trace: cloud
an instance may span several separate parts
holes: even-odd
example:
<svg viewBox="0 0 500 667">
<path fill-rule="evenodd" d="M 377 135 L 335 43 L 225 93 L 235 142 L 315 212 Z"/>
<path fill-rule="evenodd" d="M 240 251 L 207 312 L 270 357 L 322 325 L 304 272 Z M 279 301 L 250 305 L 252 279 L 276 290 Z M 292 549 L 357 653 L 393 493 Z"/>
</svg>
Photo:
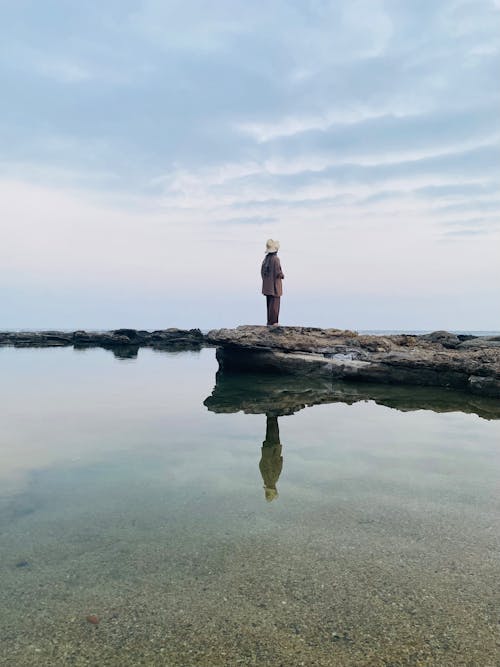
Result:
<svg viewBox="0 0 500 667">
<path fill-rule="evenodd" d="M 365 120 L 381 118 L 389 116 L 395 118 L 416 112 L 414 107 L 406 113 L 393 107 L 384 109 L 358 107 L 352 108 L 325 110 L 321 115 L 309 117 L 305 116 L 299 117 L 287 116 L 271 123 L 245 123 L 235 126 L 237 130 L 248 134 L 260 143 L 264 143 L 282 137 L 288 137 L 312 131 L 324 131 L 334 126 L 343 125 L 355 125 Z"/>
<path fill-rule="evenodd" d="M 209 6 L 201 0 L 168 2 L 154 0 L 69 3 L 26 1 L 1 5 L 0 20 L 5 28 L 0 53 L 1 110 L 0 115 L 2 220 L 21 220 L 19 233 L 3 221 L 3 238 L 17 251 L 1 255 L 12 275 L 44 275 L 49 283 L 60 275 L 84 285 L 86 262 L 100 281 L 120 281 L 150 289 L 160 282 L 174 284 L 184 270 L 188 287 L 195 292 L 197 279 L 218 290 L 223 279 L 210 262 L 223 264 L 229 246 L 243 269 L 251 273 L 253 252 L 260 258 L 262 237 L 280 236 L 294 270 L 308 290 L 315 287 L 294 257 L 300 257 L 311 235 L 321 239 L 320 255 L 330 253 L 341 270 L 349 273 L 349 256 L 360 260 L 362 268 L 349 284 L 356 291 L 378 270 L 381 290 L 390 290 L 391 273 L 379 265 L 414 271 L 400 282 L 410 289 L 430 289 L 446 266 L 451 290 L 457 289 L 463 264 L 472 261 L 470 281 L 479 287 L 486 270 L 482 253 L 469 260 L 451 240 L 469 237 L 488 256 L 498 236 L 500 139 L 498 69 L 500 64 L 499 5 L 486 0 L 401 3 L 390 0 L 327 1 L 300 3 L 278 0 L 265 10 L 242 0 L 223 0 Z M 196 280 L 175 249 L 189 247 L 195 254 Z M 323 290 L 336 289 L 337 281 L 330 268 L 320 270 Z M 428 279 L 411 255 L 416 248 L 427 257 Z M 252 278 L 238 278 L 234 291 L 252 289 Z M 44 249 L 46 260 L 37 256 L 36 247 Z M 363 238 L 370 248 L 359 248 Z"/>
<path fill-rule="evenodd" d="M 93 75 L 89 69 L 76 63 L 66 60 L 35 58 L 31 64 L 33 71 L 38 72 L 42 75 L 54 79 L 63 83 L 81 82 L 93 78 Z"/>
<path fill-rule="evenodd" d="M 223 220 L 217 221 L 222 224 L 229 225 L 269 225 L 277 222 L 277 218 L 262 216 L 249 216 L 247 217 L 241 217 L 231 218 Z"/>
</svg>

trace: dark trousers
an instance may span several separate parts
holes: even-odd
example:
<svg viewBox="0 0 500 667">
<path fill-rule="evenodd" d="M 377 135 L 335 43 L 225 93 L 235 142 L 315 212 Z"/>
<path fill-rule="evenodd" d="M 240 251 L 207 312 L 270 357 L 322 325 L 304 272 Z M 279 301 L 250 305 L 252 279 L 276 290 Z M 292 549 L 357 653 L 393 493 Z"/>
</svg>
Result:
<svg viewBox="0 0 500 667">
<path fill-rule="evenodd" d="M 278 322 L 280 306 L 280 296 L 272 296 L 266 295 L 267 307 L 267 324 L 270 325 L 277 324 Z"/>
</svg>

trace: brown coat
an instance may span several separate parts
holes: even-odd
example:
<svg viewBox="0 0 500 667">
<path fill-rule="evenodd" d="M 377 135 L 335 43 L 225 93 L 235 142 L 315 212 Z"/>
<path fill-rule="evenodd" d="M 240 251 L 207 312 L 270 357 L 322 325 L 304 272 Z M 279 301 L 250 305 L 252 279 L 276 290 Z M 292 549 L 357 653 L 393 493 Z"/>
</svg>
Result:
<svg viewBox="0 0 500 667">
<path fill-rule="evenodd" d="M 280 261 L 276 253 L 269 253 L 265 258 L 262 264 L 261 271 L 262 283 L 262 294 L 269 296 L 282 296 L 282 280 L 284 277 L 281 267 Z"/>
</svg>

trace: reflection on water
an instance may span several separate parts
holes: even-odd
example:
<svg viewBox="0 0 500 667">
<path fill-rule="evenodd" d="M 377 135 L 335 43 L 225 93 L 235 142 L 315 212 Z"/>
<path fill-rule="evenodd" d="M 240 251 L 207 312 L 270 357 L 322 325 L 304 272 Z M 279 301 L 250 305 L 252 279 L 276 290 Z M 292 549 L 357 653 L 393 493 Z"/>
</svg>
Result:
<svg viewBox="0 0 500 667">
<path fill-rule="evenodd" d="M 283 467 L 282 447 L 279 434 L 278 416 L 290 416 L 308 407 L 318 405 L 340 403 L 348 405 L 369 401 L 396 409 L 402 412 L 424 410 L 440 413 L 472 413 L 489 420 L 500 419 L 500 402 L 494 399 L 484 398 L 441 388 L 417 387 L 400 387 L 362 383 L 332 383 L 325 380 L 308 377 L 300 378 L 287 375 L 282 376 L 269 374 L 233 373 L 218 371 L 216 375 L 216 383 L 210 396 L 205 399 L 204 404 L 210 411 L 223 414 L 242 412 L 249 414 L 266 414 L 266 436 L 262 447 L 259 467 L 264 483 L 265 497 L 269 502 L 278 497 L 277 482 Z"/>
<path fill-rule="evenodd" d="M 500 419 L 500 400 L 475 396 L 469 393 L 455 391 L 437 387 L 397 386 L 349 382 L 332 382 L 307 376 L 300 378 L 289 375 L 262 375 L 247 373 L 239 374 L 218 371 L 216 375 L 216 383 L 211 395 L 204 402 L 209 410 L 219 413 L 230 413 L 242 411 L 247 414 L 261 414 L 270 410 L 277 415 L 290 415 L 305 408 L 320 404 L 337 403 L 352 404 L 361 401 L 370 401 L 402 411 L 427 410 L 440 413 L 451 412 L 473 413 L 485 419 Z"/>
<path fill-rule="evenodd" d="M 145 351 L 123 363 L 104 350 L 26 350 L 0 350 L 0 666 L 15 667 L 81 665 L 197 665 L 201 667 L 244 665 L 375 667 L 391 665 L 500 665 L 498 610 L 500 495 L 500 418 L 498 403 L 444 391 L 336 384 L 284 378 L 218 375 L 213 350 L 174 354 Z"/>
<path fill-rule="evenodd" d="M 77 351 L 88 351 L 98 349 L 106 350 L 112 353 L 116 359 L 122 360 L 133 359 L 137 358 L 140 350 L 145 348 L 139 345 L 129 344 L 116 345 L 115 343 L 108 346 L 102 343 L 97 344 L 85 343 L 75 343 L 73 349 Z M 166 354 L 170 355 L 182 352 L 200 352 L 202 348 L 202 343 L 194 341 L 180 341 L 176 342 L 169 342 L 167 347 L 163 344 L 159 343 L 148 346 L 147 350 L 154 350 L 162 354 Z"/>
<path fill-rule="evenodd" d="M 265 496 L 266 500 L 270 502 L 279 496 L 276 485 L 282 470 L 283 465 L 282 446 L 280 442 L 278 419 L 276 415 L 266 414 L 266 436 L 261 449 L 261 459 L 259 464 L 259 468 L 264 482 Z"/>
</svg>

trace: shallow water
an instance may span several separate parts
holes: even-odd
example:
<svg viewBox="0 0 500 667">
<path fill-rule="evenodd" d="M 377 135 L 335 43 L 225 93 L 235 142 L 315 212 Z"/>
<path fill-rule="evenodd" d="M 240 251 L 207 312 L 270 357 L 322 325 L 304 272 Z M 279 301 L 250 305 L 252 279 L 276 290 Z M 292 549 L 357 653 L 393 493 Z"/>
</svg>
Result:
<svg viewBox="0 0 500 667">
<path fill-rule="evenodd" d="M 213 350 L 172 354 L 141 350 L 136 360 L 118 360 L 105 350 L 21 349 L 0 349 L 0 666 L 17 667 L 72 665 L 198 665 L 203 666 L 262 665 L 305 666 L 500 665 L 500 483 L 500 420 L 483 418 L 497 414 L 497 404 L 436 392 L 371 387 L 337 386 L 334 403 L 317 387 L 253 378 L 220 379 L 212 396 L 217 368 Z M 90 614 L 99 617 L 98 625 L 85 620 Z"/>
</svg>

